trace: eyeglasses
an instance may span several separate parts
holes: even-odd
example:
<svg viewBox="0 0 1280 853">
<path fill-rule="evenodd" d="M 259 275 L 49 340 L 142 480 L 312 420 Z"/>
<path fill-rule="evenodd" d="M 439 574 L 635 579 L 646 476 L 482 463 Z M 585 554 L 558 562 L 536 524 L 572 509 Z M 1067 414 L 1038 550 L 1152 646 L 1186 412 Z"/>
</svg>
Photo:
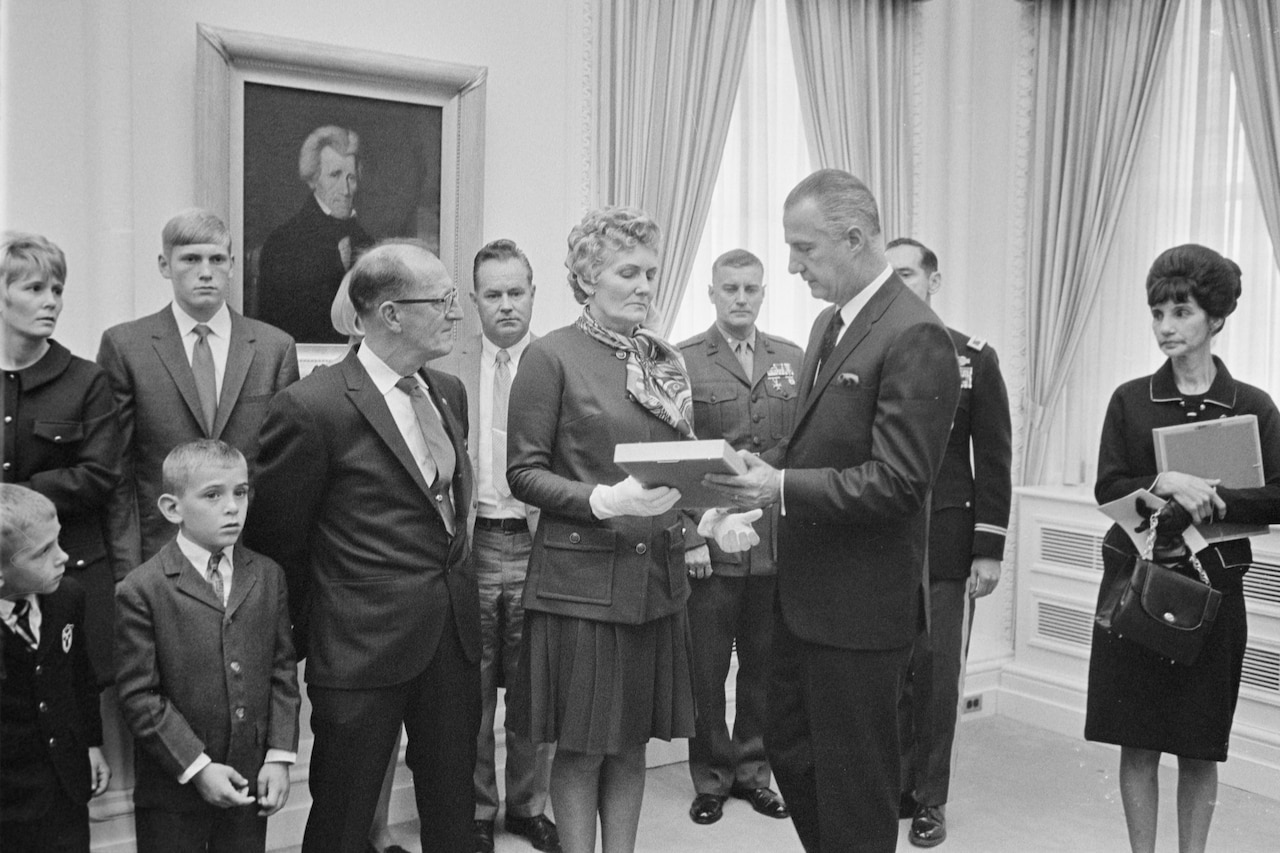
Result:
<svg viewBox="0 0 1280 853">
<path fill-rule="evenodd" d="M 448 292 L 445 296 L 428 298 L 416 298 L 396 299 L 388 300 L 394 304 L 432 304 L 438 306 L 443 306 L 442 310 L 447 313 L 458 305 L 458 290 L 455 288 Z"/>
</svg>

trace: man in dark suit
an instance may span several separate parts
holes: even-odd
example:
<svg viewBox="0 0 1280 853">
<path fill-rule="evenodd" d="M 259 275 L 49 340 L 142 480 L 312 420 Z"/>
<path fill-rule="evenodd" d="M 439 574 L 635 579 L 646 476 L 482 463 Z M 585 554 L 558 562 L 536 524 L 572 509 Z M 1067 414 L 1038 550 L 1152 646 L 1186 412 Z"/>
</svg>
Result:
<svg viewBox="0 0 1280 853">
<path fill-rule="evenodd" d="M 308 343 L 346 343 L 345 338 L 332 327 L 328 311 L 338 286 L 359 253 L 375 242 L 358 221 L 355 206 L 360 174 L 359 137 L 355 130 L 329 125 L 314 129 L 302 145 L 299 156 L 299 177 L 312 190 L 296 215 L 270 233 L 261 250 L 257 267 L 257 318 L 289 331 L 297 340 Z"/>
<path fill-rule="evenodd" d="M 891 851 L 896 847 L 900 762 L 896 706 L 912 643 L 927 615 L 923 579 L 929 492 L 940 467 L 958 397 L 958 368 L 950 336 L 935 314 L 896 277 L 885 261 L 877 204 L 865 184 L 846 172 L 826 168 L 808 176 L 790 192 L 784 207 L 784 234 L 790 249 L 789 269 L 803 277 L 814 296 L 834 304 L 815 320 L 800 381 L 801 397 L 793 433 L 762 459 L 747 455 L 748 472 L 740 476 L 710 475 L 739 507 L 779 504 L 777 600 L 768 699 L 767 752 L 806 851 Z"/>
<path fill-rule="evenodd" d="M 538 510 L 512 497 L 506 477 L 508 397 L 523 354 L 535 337 L 529 330 L 535 293 L 531 266 L 524 252 L 511 240 L 499 239 L 482 246 L 473 261 L 473 297 L 482 331 L 459 344 L 458 373 L 468 391 L 469 453 L 475 480 L 471 538 L 480 598 L 482 711 L 475 772 L 475 853 L 494 853 L 494 827 L 500 803 L 495 764 L 496 737 L 494 729 L 499 685 L 505 686 L 504 708 L 516 702 L 515 686 L 524 619 L 523 592 Z M 555 823 L 545 816 L 553 746 L 534 743 L 507 727 L 505 731 L 505 829 L 528 839 L 538 851 L 560 851 Z"/>
<path fill-rule="evenodd" d="M 305 657 L 314 738 L 309 777 L 313 801 L 302 850 L 363 853 L 390 754 L 402 722 L 408 734 L 407 763 L 413 772 L 423 850 L 465 851 L 472 843 L 474 800 L 471 783 L 480 715 L 478 602 L 466 533 L 472 486 L 466 447 L 468 402 L 460 379 L 423 366 L 452 348 L 453 325 L 461 318 L 456 292 L 441 261 L 417 243 L 380 244 L 359 259 L 351 272 L 350 293 L 366 338 L 340 363 L 317 371 L 273 399 L 262 428 L 260 469 L 245 542 L 285 567 L 299 658 Z"/>
<path fill-rule="evenodd" d="M 194 208 L 174 216 L 164 227 L 159 272 L 173 284 L 174 302 L 154 314 L 109 328 L 103 335 L 97 359 L 108 375 L 118 410 L 125 474 L 108 510 L 113 565 L 118 578 L 154 555 L 177 533 L 156 505 L 162 489 L 162 464 L 170 449 L 198 438 L 218 438 L 242 451 L 253 473 L 258 447 L 258 431 L 268 404 L 276 392 L 299 378 L 294 340 L 276 328 L 242 316 L 226 305 L 233 260 L 229 230 L 215 214 Z"/>
<path fill-rule="evenodd" d="M 723 803 L 729 795 L 748 800 L 757 812 L 777 819 L 789 816 L 780 797 L 770 789 L 771 773 L 764 746 L 767 676 L 776 570 L 772 529 L 774 511 L 755 525 L 762 541 L 744 553 L 726 553 L 709 540 L 710 566 L 694 569 L 688 606 L 694 665 L 694 688 L 699 712 L 695 736 L 689 741 L 689 768 L 696 793 L 689 813 L 694 823 L 711 824 L 723 817 Z M 697 433 L 701 439 L 724 438 L 736 449 L 760 453 L 771 448 L 792 429 L 804 352 L 792 342 L 765 333 L 755 326 L 765 295 L 763 263 L 753 254 L 740 248 L 722 254 L 713 264 L 708 294 L 717 314 L 712 328 L 679 344 L 690 377 Z M 733 735 L 725 721 L 725 683 L 735 647 L 738 661 Z"/>
<path fill-rule="evenodd" d="M 911 808 L 912 824 L 909 839 L 914 846 L 932 847 L 946 840 L 945 805 L 948 799 L 952 755 L 974 599 L 989 594 L 999 581 L 1011 501 L 1011 419 L 1007 393 L 994 349 L 981 340 L 949 328 L 960 366 L 960 397 L 947 449 L 932 496 L 928 551 L 930 630 L 917 636 L 899 710 L 903 755 L 903 808 Z M 926 301 L 943 285 L 936 254 L 914 239 L 902 238 L 890 241 L 886 254 L 897 275 L 915 294 Z"/>
</svg>

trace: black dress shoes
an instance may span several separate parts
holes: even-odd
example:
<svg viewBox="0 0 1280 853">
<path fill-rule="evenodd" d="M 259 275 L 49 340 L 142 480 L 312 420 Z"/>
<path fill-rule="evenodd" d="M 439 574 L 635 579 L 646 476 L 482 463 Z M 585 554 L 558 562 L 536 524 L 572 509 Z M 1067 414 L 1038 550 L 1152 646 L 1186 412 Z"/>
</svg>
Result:
<svg viewBox="0 0 1280 853">
<path fill-rule="evenodd" d="M 784 819 L 789 817 L 789 813 L 783 801 L 779 795 L 768 787 L 748 788 L 734 787 L 730 789 L 730 796 L 748 801 L 756 812 L 772 818 Z"/>
<path fill-rule="evenodd" d="M 557 830 L 553 822 L 544 815 L 525 817 L 507 815 L 504 822 L 506 831 L 526 838 L 536 850 L 546 853 L 561 853 L 561 848 Z"/>
<path fill-rule="evenodd" d="M 474 840 L 475 844 L 474 848 L 477 853 L 494 853 L 494 821 L 490 820 L 474 820 Z"/>
<path fill-rule="evenodd" d="M 919 805 L 913 817 L 909 837 L 910 843 L 915 846 L 925 848 L 937 846 L 946 840 L 946 831 L 945 818 L 942 806 L 933 806 Z"/>
<path fill-rule="evenodd" d="M 714 823 L 720 820 L 723 815 L 723 804 L 726 798 L 724 795 L 708 794 L 697 794 L 689 810 L 690 817 L 695 823 L 705 825 Z"/>
</svg>

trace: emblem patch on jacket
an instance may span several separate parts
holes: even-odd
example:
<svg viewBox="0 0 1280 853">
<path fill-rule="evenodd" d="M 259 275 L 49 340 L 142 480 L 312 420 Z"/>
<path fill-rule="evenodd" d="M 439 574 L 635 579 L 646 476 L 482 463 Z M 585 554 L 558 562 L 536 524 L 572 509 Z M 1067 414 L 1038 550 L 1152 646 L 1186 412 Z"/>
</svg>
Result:
<svg viewBox="0 0 1280 853">
<path fill-rule="evenodd" d="M 74 628 L 72 624 L 68 624 L 63 627 L 61 634 L 61 647 L 64 654 L 69 653 L 73 643 Z"/>
<path fill-rule="evenodd" d="M 958 357 L 960 370 L 961 386 L 961 390 L 972 389 L 973 385 L 973 366 L 971 360 L 968 356 L 962 355 Z"/>
<path fill-rule="evenodd" d="M 780 391 L 784 381 L 793 387 L 796 383 L 794 371 L 790 362 L 784 363 L 774 363 L 768 368 L 767 375 L 771 385 L 775 391 Z"/>
</svg>

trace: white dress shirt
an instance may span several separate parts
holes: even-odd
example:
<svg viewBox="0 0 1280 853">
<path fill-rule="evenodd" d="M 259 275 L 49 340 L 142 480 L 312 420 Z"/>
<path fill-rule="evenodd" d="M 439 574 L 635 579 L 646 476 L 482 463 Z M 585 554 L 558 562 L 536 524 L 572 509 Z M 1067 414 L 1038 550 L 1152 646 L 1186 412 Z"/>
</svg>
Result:
<svg viewBox="0 0 1280 853">
<path fill-rule="evenodd" d="M 493 459 L 494 440 L 506 441 L 506 431 L 493 429 L 493 391 L 498 347 L 482 334 L 482 340 L 478 405 L 479 422 L 477 430 L 477 458 L 478 462 L 477 485 L 478 515 L 485 518 L 525 518 L 527 510 L 524 503 L 512 497 L 503 497 L 499 495 L 494 484 Z M 517 371 L 519 362 L 531 339 L 531 335 L 527 332 L 523 339 L 506 349 L 510 357 L 509 368 L 513 382 Z"/>
<path fill-rule="evenodd" d="M 231 328 L 231 316 L 225 302 L 206 324 L 212 332 L 206 337 L 213 357 L 215 372 L 215 388 L 219 402 L 229 352 Z M 189 366 L 192 362 L 194 347 L 199 338 L 194 329 L 199 322 L 186 313 L 176 302 L 170 303 L 176 320 Z"/>
<path fill-rule="evenodd" d="M 357 358 L 384 399 L 396 424 L 424 478 L 429 485 L 435 478 L 436 467 L 420 427 L 409 395 L 395 385 L 402 378 L 376 354 L 366 341 L 357 349 Z M 426 394 L 428 389 L 420 374 L 415 372 L 415 377 Z M 426 397 L 439 417 L 439 412 L 428 393 Z"/>
</svg>

